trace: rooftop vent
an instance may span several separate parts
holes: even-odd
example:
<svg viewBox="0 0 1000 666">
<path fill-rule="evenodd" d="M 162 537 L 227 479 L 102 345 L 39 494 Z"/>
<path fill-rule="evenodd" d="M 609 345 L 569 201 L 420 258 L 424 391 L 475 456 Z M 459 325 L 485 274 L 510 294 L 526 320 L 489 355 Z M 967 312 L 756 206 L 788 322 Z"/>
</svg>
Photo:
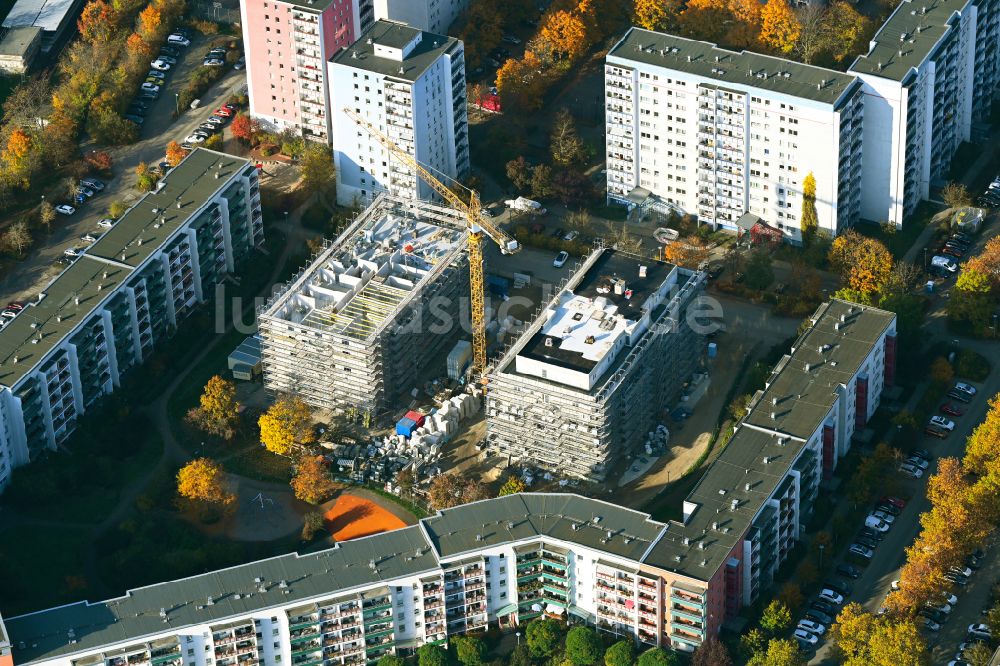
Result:
<svg viewBox="0 0 1000 666">
<path fill-rule="evenodd" d="M 602 518 L 601 516 L 593 516 L 592 521 L 593 522 L 596 524 L 601 522 Z"/>
<path fill-rule="evenodd" d="M 477 542 L 480 542 L 484 540 L 484 538 L 482 534 L 477 534 L 475 538 Z"/>
<path fill-rule="evenodd" d="M 377 569 L 376 563 L 377 562 L 373 559 L 369 561 L 369 565 L 368 565 L 371 570 L 374 571 Z"/>
<path fill-rule="evenodd" d="M 719 523 L 716 521 L 715 520 L 712 524 L 712 529 L 714 530 L 718 530 L 719 528 Z"/>
<path fill-rule="evenodd" d="M 545 346 L 548 347 L 552 347 L 553 345 L 553 341 L 551 337 L 546 337 L 545 340 Z"/>
<path fill-rule="evenodd" d="M 690 538 L 688 537 L 683 537 L 682 540 L 683 545 L 687 546 L 690 545 Z"/>
<path fill-rule="evenodd" d="M 746 483 L 744 487 L 746 492 L 750 492 L 752 489 L 752 484 L 748 482 L 749 483 Z"/>
<path fill-rule="evenodd" d="M 700 550 L 705 550 L 706 546 L 705 542 L 704 541 L 700 541 L 698 544 L 699 551 Z"/>
<path fill-rule="evenodd" d="M 724 489 L 719 489 L 718 494 L 723 496 L 725 495 L 727 491 Z"/>
<path fill-rule="evenodd" d="M 739 503 L 738 499 L 733 499 L 731 502 L 730 507 L 731 511 L 735 511 L 739 508 Z"/>
<path fill-rule="evenodd" d="M 213 598 L 210 594 L 207 598 L 206 605 L 210 606 L 214 605 L 214 600 Z"/>
</svg>

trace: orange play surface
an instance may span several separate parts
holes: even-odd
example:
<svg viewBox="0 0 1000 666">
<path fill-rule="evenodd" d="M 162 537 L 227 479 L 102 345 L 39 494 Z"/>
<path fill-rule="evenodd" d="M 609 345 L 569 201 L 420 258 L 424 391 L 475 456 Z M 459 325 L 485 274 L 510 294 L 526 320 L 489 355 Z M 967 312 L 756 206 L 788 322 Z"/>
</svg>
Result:
<svg viewBox="0 0 1000 666">
<path fill-rule="evenodd" d="M 401 519 L 369 500 L 353 495 L 345 493 L 340 495 L 333 507 L 324 514 L 326 527 L 337 541 L 343 541 L 397 529 L 407 526 Z"/>
</svg>

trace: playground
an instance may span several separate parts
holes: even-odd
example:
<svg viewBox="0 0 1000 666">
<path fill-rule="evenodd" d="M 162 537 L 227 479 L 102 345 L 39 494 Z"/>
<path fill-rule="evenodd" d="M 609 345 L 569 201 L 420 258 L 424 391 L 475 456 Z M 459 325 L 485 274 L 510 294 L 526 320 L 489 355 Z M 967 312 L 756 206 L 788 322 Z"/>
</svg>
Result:
<svg viewBox="0 0 1000 666">
<path fill-rule="evenodd" d="M 344 541 L 398 529 L 415 523 L 416 519 L 413 515 L 373 493 L 360 489 L 356 489 L 349 492 L 343 492 L 335 499 L 323 505 L 325 524 L 334 541 Z"/>
</svg>

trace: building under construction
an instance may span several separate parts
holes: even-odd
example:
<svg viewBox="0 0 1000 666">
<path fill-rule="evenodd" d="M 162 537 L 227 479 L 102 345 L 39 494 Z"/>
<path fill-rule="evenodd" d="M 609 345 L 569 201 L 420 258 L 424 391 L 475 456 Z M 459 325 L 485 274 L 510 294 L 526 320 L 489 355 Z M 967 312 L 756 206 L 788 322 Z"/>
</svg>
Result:
<svg viewBox="0 0 1000 666">
<path fill-rule="evenodd" d="M 460 303 L 468 299 L 469 283 L 466 254 L 466 220 L 460 212 L 439 205 L 383 194 L 258 312 L 265 386 L 272 391 L 297 395 L 316 408 L 352 407 L 378 414 L 384 406 L 417 386 L 423 372 L 435 361 L 442 364 L 448 345 L 456 340 L 462 330 L 459 324 Z"/>
<path fill-rule="evenodd" d="M 648 260 L 610 250 L 596 249 L 504 354 L 491 376 L 487 398 L 488 444 L 513 460 L 533 464 L 565 476 L 602 480 L 618 457 L 641 447 L 663 412 L 677 399 L 699 364 L 704 344 L 687 322 L 687 310 L 703 287 L 704 275 L 660 261 Z"/>
</svg>

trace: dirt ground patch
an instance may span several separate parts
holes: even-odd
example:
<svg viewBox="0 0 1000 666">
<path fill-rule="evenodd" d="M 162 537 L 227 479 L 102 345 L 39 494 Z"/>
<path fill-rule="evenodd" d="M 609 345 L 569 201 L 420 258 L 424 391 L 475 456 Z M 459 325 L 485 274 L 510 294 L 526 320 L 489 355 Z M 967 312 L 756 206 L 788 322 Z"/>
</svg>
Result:
<svg viewBox="0 0 1000 666">
<path fill-rule="evenodd" d="M 397 515 L 372 499 L 355 494 L 344 492 L 336 500 L 324 505 L 324 517 L 327 529 L 336 541 L 343 541 L 398 529 L 407 526 L 407 522 Z"/>
</svg>

